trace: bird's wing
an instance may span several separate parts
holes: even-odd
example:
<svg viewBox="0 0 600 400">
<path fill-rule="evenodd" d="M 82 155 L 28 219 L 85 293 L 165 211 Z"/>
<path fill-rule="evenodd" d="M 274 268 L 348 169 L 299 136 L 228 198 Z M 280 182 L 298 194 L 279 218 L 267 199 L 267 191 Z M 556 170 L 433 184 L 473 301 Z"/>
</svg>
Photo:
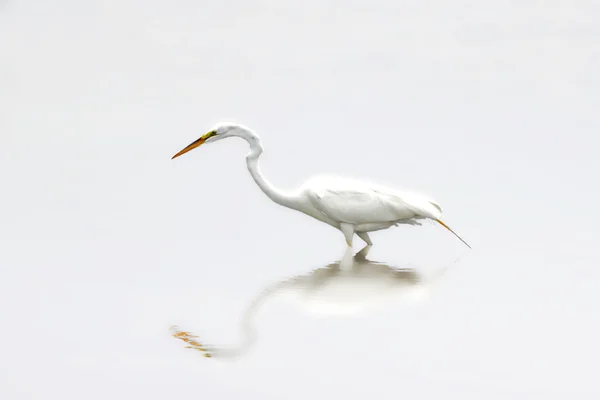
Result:
<svg viewBox="0 0 600 400">
<path fill-rule="evenodd" d="M 439 218 L 442 212 L 441 207 L 434 202 L 420 195 L 400 192 L 368 183 L 344 179 L 330 178 L 326 179 L 313 179 L 305 184 L 305 190 L 313 206 L 320 212 L 328 217 L 337 221 L 353 224 L 372 223 L 384 223 L 420 217 Z"/>
</svg>

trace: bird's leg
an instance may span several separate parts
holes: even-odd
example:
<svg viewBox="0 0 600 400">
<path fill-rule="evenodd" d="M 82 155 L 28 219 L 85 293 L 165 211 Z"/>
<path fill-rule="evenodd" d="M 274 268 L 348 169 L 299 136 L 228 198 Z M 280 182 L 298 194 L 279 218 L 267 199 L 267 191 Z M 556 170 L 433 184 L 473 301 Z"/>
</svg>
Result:
<svg viewBox="0 0 600 400">
<path fill-rule="evenodd" d="M 352 269 L 353 263 L 354 265 L 353 260 L 352 247 L 347 247 L 345 252 L 344 255 L 340 261 L 339 266 L 340 270 L 348 270 Z"/>
<path fill-rule="evenodd" d="M 355 260 L 360 261 L 365 261 L 368 254 L 371 248 L 371 245 L 367 244 L 366 246 L 357 253 L 354 255 Z"/>
<path fill-rule="evenodd" d="M 372 246 L 373 244 L 367 232 L 358 232 L 357 235 L 358 236 L 365 242 L 366 242 L 367 245 Z"/>
<path fill-rule="evenodd" d="M 354 227 L 352 224 L 344 223 L 340 223 L 340 229 L 344 235 L 347 243 L 349 247 L 352 247 L 352 241 L 354 233 Z"/>
</svg>

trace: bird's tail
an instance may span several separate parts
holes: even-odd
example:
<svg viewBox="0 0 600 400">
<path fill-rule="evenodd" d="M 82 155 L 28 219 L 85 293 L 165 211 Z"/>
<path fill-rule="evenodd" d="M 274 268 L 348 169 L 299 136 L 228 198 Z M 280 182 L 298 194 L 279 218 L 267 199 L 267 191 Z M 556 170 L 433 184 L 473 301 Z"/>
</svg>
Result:
<svg viewBox="0 0 600 400">
<path fill-rule="evenodd" d="M 457 234 L 447 225 L 442 221 L 440 219 L 436 219 L 436 221 L 451 232 L 468 247 L 471 248 L 471 246 Z"/>
</svg>

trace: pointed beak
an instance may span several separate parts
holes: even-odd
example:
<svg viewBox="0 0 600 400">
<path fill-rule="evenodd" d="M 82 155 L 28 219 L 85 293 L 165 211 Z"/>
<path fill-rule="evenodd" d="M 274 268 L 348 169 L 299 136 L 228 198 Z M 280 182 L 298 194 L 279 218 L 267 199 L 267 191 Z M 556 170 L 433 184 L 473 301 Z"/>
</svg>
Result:
<svg viewBox="0 0 600 400">
<path fill-rule="evenodd" d="M 216 131 L 211 131 L 201 136 L 201 137 L 184 148 L 172 157 L 172 159 L 174 159 L 200 146 L 204 143 L 211 137 L 216 135 Z"/>
</svg>

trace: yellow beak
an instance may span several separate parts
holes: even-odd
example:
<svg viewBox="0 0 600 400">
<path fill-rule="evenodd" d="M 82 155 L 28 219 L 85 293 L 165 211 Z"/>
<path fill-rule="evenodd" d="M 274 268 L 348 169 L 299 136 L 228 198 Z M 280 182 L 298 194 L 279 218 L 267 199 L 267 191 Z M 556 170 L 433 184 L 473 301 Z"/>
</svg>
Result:
<svg viewBox="0 0 600 400">
<path fill-rule="evenodd" d="M 187 146 L 172 157 L 172 159 L 174 159 L 198 147 L 204 143 L 205 141 L 211 137 L 216 135 L 216 131 L 210 131 L 202 136 L 198 139 Z"/>
</svg>

